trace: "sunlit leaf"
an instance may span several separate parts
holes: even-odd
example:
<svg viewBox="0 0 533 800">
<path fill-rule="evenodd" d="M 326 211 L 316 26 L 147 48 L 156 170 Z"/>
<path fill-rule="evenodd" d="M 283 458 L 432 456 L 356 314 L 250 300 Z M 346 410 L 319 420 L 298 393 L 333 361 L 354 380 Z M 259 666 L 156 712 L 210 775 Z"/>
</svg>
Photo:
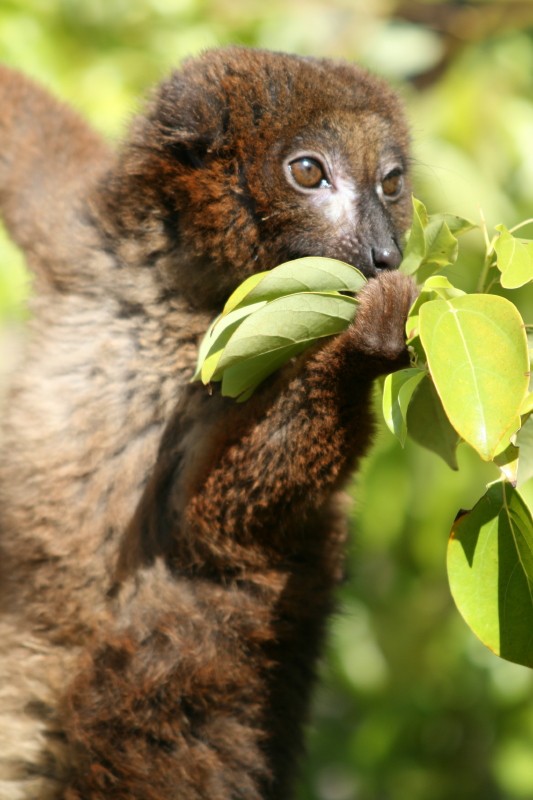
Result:
<svg viewBox="0 0 533 800">
<path fill-rule="evenodd" d="M 193 380 L 201 379 L 205 383 L 222 380 L 222 393 L 243 400 L 268 375 L 317 339 L 337 333 L 345 328 L 354 315 L 356 302 L 351 295 L 360 290 L 366 283 L 366 278 L 352 266 L 336 260 L 316 257 L 300 259 L 280 265 L 272 270 L 248 277 L 234 292 L 228 300 L 222 314 L 211 325 L 200 346 L 197 367 Z M 267 306 L 272 306 L 266 316 L 257 316 L 257 312 Z M 253 318 L 251 324 L 240 329 L 247 318 Z"/>
<path fill-rule="evenodd" d="M 385 421 L 391 432 L 395 434 L 403 447 L 407 436 L 407 426 L 406 421 L 408 408 L 413 394 L 419 383 L 426 374 L 424 370 L 417 368 L 407 368 L 388 375 L 385 380 L 383 394 L 383 413 Z"/>
<path fill-rule="evenodd" d="M 455 262 L 458 251 L 458 246 L 457 239 L 453 236 L 444 219 L 437 217 L 430 217 L 429 223 L 425 231 L 426 249 L 426 253 L 424 263 L 434 269 L 438 269 Z"/>
<path fill-rule="evenodd" d="M 268 274 L 268 271 L 263 271 L 250 276 L 241 283 L 230 296 L 225 305 L 222 313 L 225 315 L 240 306 L 245 304 L 251 291 L 263 280 L 264 276 Z"/>
<path fill-rule="evenodd" d="M 518 478 L 519 458 L 519 450 L 517 446 L 511 443 L 504 451 L 496 455 L 494 459 L 494 462 L 499 468 L 504 480 L 515 486 L 516 486 Z"/>
<path fill-rule="evenodd" d="M 406 335 L 408 340 L 418 335 L 419 327 L 419 315 L 420 309 L 424 303 L 439 298 L 446 300 L 455 297 L 463 296 L 466 293 L 454 286 L 445 276 L 439 275 L 433 275 L 424 281 L 419 293 L 409 312 L 408 318 L 406 324 Z"/>
<path fill-rule="evenodd" d="M 458 608 L 467 623 L 483 643 L 502 658 L 528 666 L 533 668 L 533 521 L 529 510 L 517 490 L 502 482 L 492 486 L 471 512 L 461 516 L 454 526 L 448 548 L 448 572 L 451 591 Z"/>
<path fill-rule="evenodd" d="M 454 428 L 485 460 L 490 460 L 509 445 L 511 436 L 520 426 L 520 409 L 527 391 L 528 355 L 523 322 L 515 306 L 504 298 L 493 295 L 467 295 L 446 300 L 438 299 L 426 303 L 421 307 L 419 317 L 420 337 L 426 353 L 430 372 L 445 410 Z"/>
<path fill-rule="evenodd" d="M 226 314 L 236 308 L 260 301 L 270 301 L 279 297 L 301 292 L 321 292 L 340 291 L 357 292 L 365 285 L 366 279 L 362 273 L 353 266 L 334 259 L 314 257 L 306 257 L 281 264 L 271 270 L 250 277 L 239 286 L 227 301 L 223 313 Z"/>
<path fill-rule="evenodd" d="M 469 220 L 456 215 L 444 212 L 442 215 L 443 220 L 447 225 L 452 234 L 456 237 L 461 235 L 478 227 L 477 224 Z"/>
<path fill-rule="evenodd" d="M 426 280 L 421 288 L 421 292 L 435 295 L 443 299 L 449 299 L 455 297 L 463 296 L 465 293 L 463 290 L 459 289 L 452 284 L 447 277 L 440 275 L 433 275 Z"/>
<path fill-rule="evenodd" d="M 267 377 L 280 368 L 288 361 L 306 350 L 310 344 L 306 342 L 290 344 L 267 353 L 262 353 L 250 356 L 234 363 L 224 369 L 222 376 L 221 391 L 222 395 L 235 398 L 242 402 L 249 398 L 259 384 L 263 382 Z"/>
<path fill-rule="evenodd" d="M 201 379 L 204 384 L 210 383 L 223 350 L 234 332 L 247 316 L 265 305 L 265 301 L 242 308 L 238 308 L 224 317 L 220 316 L 216 318 L 209 328 L 200 345 L 198 357 L 197 367 L 193 380 Z"/>
<path fill-rule="evenodd" d="M 520 409 L 520 414 L 523 415 L 529 414 L 533 412 L 533 393 L 529 393 L 524 400 Z"/>
<path fill-rule="evenodd" d="M 288 359 L 318 339 L 338 333 L 345 329 L 353 318 L 358 302 L 349 296 L 306 292 L 281 297 L 268 303 L 247 317 L 232 335 L 219 360 L 215 373 L 211 376 L 214 381 L 225 377 L 222 388 L 223 394 L 235 397 L 255 386 Z M 238 364 L 240 368 L 225 375 L 226 371 Z"/>
<path fill-rule="evenodd" d="M 428 223 L 428 215 L 425 206 L 416 198 L 412 197 L 413 209 L 413 216 L 411 229 L 405 245 L 402 263 L 399 269 L 406 274 L 412 275 L 418 269 L 426 254 L 426 246 L 424 230 Z"/>
<path fill-rule="evenodd" d="M 471 222 L 456 216 L 442 213 L 432 215 L 428 215 L 426 208 L 419 200 L 413 197 L 413 218 L 412 227 L 405 247 L 403 261 L 400 269 L 407 274 L 418 272 L 417 278 L 420 282 L 437 270 L 452 264 L 456 261 L 458 252 L 458 244 L 456 236 L 475 227 Z"/>
<path fill-rule="evenodd" d="M 533 416 L 530 416 L 524 423 L 517 436 L 517 445 L 519 449 L 519 461 L 518 468 L 517 485 L 521 487 L 525 483 L 533 477 Z"/>
<path fill-rule="evenodd" d="M 502 225 L 497 225 L 495 229 L 501 232 L 494 245 L 497 256 L 496 263 L 502 274 L 501 279 L 501 285 L 505 288 L 517 288 L 533 280 L 533 241 L 515 237 Z"/>
</svg>

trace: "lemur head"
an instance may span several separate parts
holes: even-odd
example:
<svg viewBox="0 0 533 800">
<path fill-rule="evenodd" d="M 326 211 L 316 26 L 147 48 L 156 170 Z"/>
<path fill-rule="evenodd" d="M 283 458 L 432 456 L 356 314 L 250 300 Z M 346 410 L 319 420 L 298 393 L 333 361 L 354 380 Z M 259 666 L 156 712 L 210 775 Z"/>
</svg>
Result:
<svg viewBox="0 0 533 800">
<path fill-rule="evenodd" d="M 387 84 L 356 65 L 241 48 L 211 51 L 188 61 L 158 88 L 144 117 L 136 123 L 130 145 L 126 149 L 122 168 L 130 180 L 126 195 L 121 200 L 130 216 L 130 229 L 143 215 L 158 219 L 164 227 L 173 256 L 164 259 L 166 278 L 184 292 L 189 286 L 197 294 L 201 285 L 205 305 L 215 305 L 250 273 L 271 268 L 287 260 L 310 255 L 338 258 L 355 265 L 369 276 L 400 265 L 402 237 L 410 222 L 409 136 L 399 99 Z"/>
</svg>

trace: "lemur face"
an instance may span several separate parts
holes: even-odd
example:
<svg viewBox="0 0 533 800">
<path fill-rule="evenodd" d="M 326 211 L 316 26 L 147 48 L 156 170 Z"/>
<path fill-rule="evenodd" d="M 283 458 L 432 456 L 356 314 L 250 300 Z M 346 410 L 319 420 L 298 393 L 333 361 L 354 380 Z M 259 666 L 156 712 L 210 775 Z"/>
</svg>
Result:
<svg viewBox="0 0 533 800">
<path fill-rule="evenodd" d="M 292 256 L 321 255 L 337 258 L 357 266 L 369 277 L 381 270 L 398 268 L 401 258 L 401 240 L 409 215 L 410 199 L 407 157 L 395 138 L 395 130 L 388 120 L 375 113 L 352 115 L 345 111 L 308 125 L 284 147 L 284 155 L 280 162 L 286 186 L 278 180 L 278 195 L 273 197 L 272 220 L 279 213 L 278 228 L 283 219 L 288 249 Z"/>
<path fill-rule="evenodd" d="M 143 148 L 145 183 L 150 186 L 161 216 L 168 215 L 168 226 L 191 275 L 207 277 L 204 283 L 218 286 L 210 300 L 214 305 L 250 273 L 271 268 L 287 260 L 311 255 L 338 258 L 359 267 L 368 277 L 400 265 L 403 234 L 410 223 L 409 138 L 400 103 L 390 87 L 357 66 L 252 50 L 243 69 L 240 48 L 210 53 L 188 62 L 161 87 L 136 143 Z"/>
</svg>

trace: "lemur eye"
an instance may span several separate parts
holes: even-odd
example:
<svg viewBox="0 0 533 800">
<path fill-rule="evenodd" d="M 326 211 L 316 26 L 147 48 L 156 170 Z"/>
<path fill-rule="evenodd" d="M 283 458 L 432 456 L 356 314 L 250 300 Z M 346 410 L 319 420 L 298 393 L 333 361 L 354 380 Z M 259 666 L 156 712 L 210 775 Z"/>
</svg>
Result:
<svg viewBox="0 0 533 800">
<path fill-rule="evenodd" d="M 307 190 L 319 189 L 330 185 L 324 165 L 319 160 L 314 157 L 308 156 L 302 156 L 289 162 L 288 167 L 291 176 L 297 186 Z"/>
<path fill-rule="evenodd" d="M 403 188 L 403 176 L 401 168 L 395 168 L 385 175 L 381 182 L 381 189 L 383 194 L 386 199 L 393 200 L 398 198 Z"/>
</svg>

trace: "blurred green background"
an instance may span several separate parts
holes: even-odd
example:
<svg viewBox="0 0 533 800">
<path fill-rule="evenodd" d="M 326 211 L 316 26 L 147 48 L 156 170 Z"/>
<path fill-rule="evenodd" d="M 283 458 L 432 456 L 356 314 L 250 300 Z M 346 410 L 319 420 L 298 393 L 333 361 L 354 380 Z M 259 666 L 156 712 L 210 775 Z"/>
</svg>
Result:
<svg viewBox="0 0 533 800">
<path fill-rule="evenodd" d="M 107 135 L 118 140 L 146 90 L 184 57 L 210 46 L 233 43 L 358 60 L 392 80 L 404 97 L 413 128 L 415 192 L 432 211 L 447 210 L 479 221 L 481 210 L 490 226 L 502 221 L 509 227 L 533 214 L 533 2 L 418 2 L 347 0 L 135 0 L 0 0 L 0 60 L 25 70 L 74 105 Z M 331 632 L 309 730 L 309 753 L 301 771 L 297 800 L 525 800 L 533 798 L 533 672 L 497 659 L 474 639 L 453 606 L 447 586 L 445 560 L 448 533 L 457 509 L 471 507 L 492 475 L 463 444 L 459 454 L 460 470 L 455 473 L 431 454 L 409 443 L 404 451 L 381 429 L 375 447 L 353 485 L 352 535 L 348 563 L 348 576 Z M 14 358 L 14 347 L 25 316 L 24 299 L 31 288 L 20 256 L 3 235 L 0 240 L 0 370 Z M 483 257 L 483 240 L 479 232 L 468 235 L 464 256 L 454 269 L 453 279 L 472 288 Z M 520 307 L 531 322 L 533 297 L 529 289 L 520 294 Z"/>
</svg>

